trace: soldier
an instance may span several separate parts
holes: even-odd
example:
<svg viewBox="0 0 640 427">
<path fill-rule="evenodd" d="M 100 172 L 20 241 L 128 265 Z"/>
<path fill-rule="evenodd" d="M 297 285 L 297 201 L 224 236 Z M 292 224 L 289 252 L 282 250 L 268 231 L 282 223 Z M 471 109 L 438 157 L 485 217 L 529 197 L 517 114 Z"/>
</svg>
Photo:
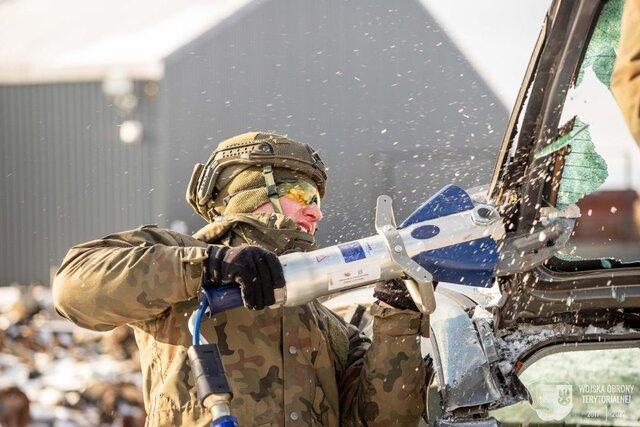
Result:
<svg viewBox="0 0 640 427">
<path fill-rule="evenodd" d="M 63 261 L 53 284 L 54 301 L 60 315 L 83 327 L 104 332 L 126 323 L 134 329 L 140 352 L 148 426 L 208 426 L 211 418 L 198 401 L 186 354 L 191 341 L 187 325 L 190 314 L 198 307 L 198 288 L 236 282 L 241 288 L 245 306 L 222 313 L 202 322 L 202 335 L 211 343 L 218 344 L 233 394 L 231 409 L 241 426 L 288 425 L 361 426 L 417 425 L 425 406 L 425 368 L 420 349 L 420 336 L 428 330 L 428 319 L 417 311 L 403 286 L 394 282 L 377 284 L 374 295 L 380 300 L 371 307 L 374 320 L 372 341 L 317 301 L 296 307 L 268 307 L 274 303 L 274 289 L 284 285 L 282 268 L 276 255 L 313 249 L 316 224 L 322 217 L 320 201 L 325 192 L 326 170 L 318 155 L 307 145 L 274 134 L 252 132 L 223 141 L 205 164 L 196 165 L 187 192 L 188 203 L 209 223 L 192 236 L 147 225 L 73 247 Z"/>
<path fill-rule="evenodd" d="M 611 90 L 622 112 L 629 130 L 640 147 L 640 0 L 626 0 L 622 17 L 620 41 L 617 53 L 617 57 L 612 75 Z"/>
</svg>

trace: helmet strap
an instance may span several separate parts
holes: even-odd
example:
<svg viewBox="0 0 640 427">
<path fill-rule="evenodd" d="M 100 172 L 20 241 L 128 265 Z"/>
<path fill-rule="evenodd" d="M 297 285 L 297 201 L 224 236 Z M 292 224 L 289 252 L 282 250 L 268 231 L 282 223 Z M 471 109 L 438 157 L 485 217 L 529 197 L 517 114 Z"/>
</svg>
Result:
<svg viewBox="0 0 640 427">
<path fill-rule="evenodd" d="M 273 207 L 275 212 L 279 214 L 283 214 L 283 210 L 279 201 L 279 195 L 278 195 L 274 176 L 272 166 L 270 165 L 264 165 L 263 167 L 262 174 L 266 184 L 267 195 Z"/>
</svg>

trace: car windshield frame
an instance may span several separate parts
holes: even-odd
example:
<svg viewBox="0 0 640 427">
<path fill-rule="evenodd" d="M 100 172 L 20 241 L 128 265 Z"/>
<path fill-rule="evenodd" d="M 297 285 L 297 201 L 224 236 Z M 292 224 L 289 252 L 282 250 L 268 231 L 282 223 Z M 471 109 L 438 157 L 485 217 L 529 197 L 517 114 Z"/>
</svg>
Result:
<svg viewBox="0 0 640 427">
<path fill-rule="evenodd" d="M 560 182 L 560 176 L 554 176 L 550 161 L 553 156 L 540 157 L 535 155 L 551 145 L 568 130 L 561 128 L 561 117 L 569 89 L 574 85 L 594 30 L 606 1 L 575 2 L 571 0 L 554 0 L 549 8 L 505 132 L 488 193 L 498 206 L 503 217 L 508 235 L 528 235 L 540 221 L 541 207 L 545 207 L 544 197 Z M 597 318 L 606 321 L 630 321 L 636 325 L 638 319 L 616 316 L 615 311 L 621 309 L 636 309 L 640 307 L 640 262 L 623 262 L 613 259 L 562 259 L 554 256 L 543 265 L 526 272 L 497 278 L 504 297 L 496 327 L 506 327 L 522 321 L 541 324 L 562 321 L 575 322 L 579 312 L 582 317 L 581 322 L 590 322 Z"/>
</svg>

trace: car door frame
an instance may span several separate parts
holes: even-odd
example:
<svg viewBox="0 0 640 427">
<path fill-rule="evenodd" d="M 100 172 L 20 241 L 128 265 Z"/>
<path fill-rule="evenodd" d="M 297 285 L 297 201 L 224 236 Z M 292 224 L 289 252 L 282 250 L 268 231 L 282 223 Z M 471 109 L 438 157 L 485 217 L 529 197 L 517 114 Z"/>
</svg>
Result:
<svg viewBox="0 0 640 427">
<path fill-rule="evenodd" d="M 508 235 L 528 235 L 539 224 L 544 194 L 559 183 L 560 175 L 553 171 L 554 156 L 535 158 L 534 153 L 552 144 L 560 134 L 560 119 L 568 91 L 574 82 L 605 0 L 554 0 L 550 6 L 528 67 L 505 133 L 488 193 L 489 197 L 496 201 L 503 216 Z M 640 307 L 640 263 L 624 263 L 611 259 L 605 262 L 613 268 L 599 268 L 594 260 L 569 262 L 553 257 L 550 261 L 529 271 L 497 278 L 503 295 L 495 325 L 497 329 L 512 326 L 520 322 L 544 324 L 562 321 L 612 323 L 620 320 L 618 309 L 635 309 Z"/>
</svg>

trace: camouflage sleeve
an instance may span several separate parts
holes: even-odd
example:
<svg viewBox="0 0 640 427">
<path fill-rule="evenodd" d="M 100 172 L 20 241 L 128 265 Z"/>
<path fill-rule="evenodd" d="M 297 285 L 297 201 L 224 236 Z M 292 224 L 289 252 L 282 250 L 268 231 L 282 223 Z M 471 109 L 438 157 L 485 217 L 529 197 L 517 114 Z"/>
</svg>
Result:
<svg viewBox="0 0 640 427">
<path fill-rule="evenodd" d="M 160 314 L 172 304 L 193 298 L 197 293 L 201 278 L 202 263 L 206 256 L 206 244 L 191 237 L 152 226 L 146 226 L 137 229 L 111 235 L 103 239 L 93 241 L 73 247 L 66 256 L 57 272 L 52 286 L 55 307 L 60 314 L 80 326 L 99 331 L 105 331 L 126 323 L 147 320 Z"/>
<path fill-rule="evenodd" d="M 636 142 L 640 145 L 640 0 L 626 0 L 624 7 L 621 26 L 621 33 L 619 47 L 611 81 L 611 90 L 620 108 L 628 127 Z"/>
<path fill-rule="evenodd" d="M 414 311 L 380 307 L 374 304 L 371 309 L 374 319 L 372 345 L 364 351 L 363 346 L 356 346 L 350 349 L 349 363 L 344 373 L 345 380 L 340 382 L 342 425 L 349 426 L 414 426 L 418 425 L 425 408 L 425 366 L 420 347 L 421 335 L 428 336 L 428 317 Z"/>
</svg>

